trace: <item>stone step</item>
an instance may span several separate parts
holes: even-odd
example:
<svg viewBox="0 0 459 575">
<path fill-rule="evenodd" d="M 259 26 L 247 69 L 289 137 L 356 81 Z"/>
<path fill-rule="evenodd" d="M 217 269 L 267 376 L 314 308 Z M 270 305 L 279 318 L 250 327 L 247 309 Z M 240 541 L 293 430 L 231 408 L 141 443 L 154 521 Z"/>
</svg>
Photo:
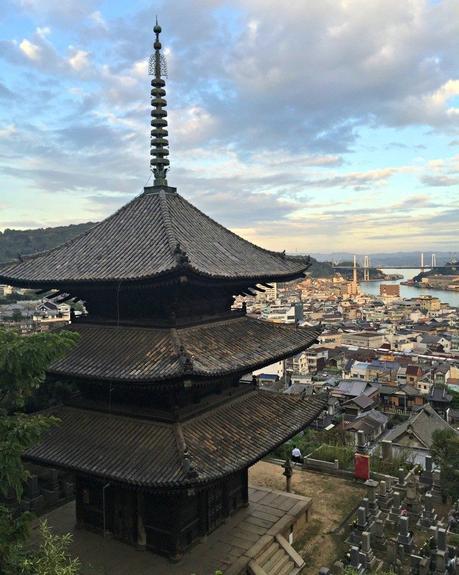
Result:
<svg viewBox="0 0 459 575">
<path fill-rule="evenodd" d="M 296 566 L 294 562 L 290 559 L 289 560 L 289 561 L 277 575 L 298 575 L 301 569 Z"/>
<path fill-rule="evenodd" d="M 304 567 L 305 563 L 303 559 L 299 554 L 293 547 L 281 534 L 276 535 L 276 539 L 279 544 L 285 551 L 289 555 L 291 559 L 300 570 Z"/>
<path fill-rule="evenodd" d="M 279 546 L 278 549 L 273 556 L 272 556 L 270 560 L 261 565 L 268 575 L 271 575 L 273 570 L 282 559 L 285 555 L 287 555 L 284 549 Z"/>
<path fill-rule="evenodd" d="M 278 562 L 277 565 L 274 566 L 269 573 L 269 575 L 279 575 L 288 563 L 292 563 L 294 567 L 294 565 L 293 561 L 291 559 L 288 554 L 284 552 L 283 556 L 281 558 Z"/>
<path fill-rule="evenodd" d="M 273 540 L 267 548 L 257 557 L 256 556 L 256 561 L 258 565 L 263 566 L 266 562 L 270 560 L 272 556 L 276 553 L 277 550 L 279 550 L 280 546 L 276 540 Z"/>
</svg>

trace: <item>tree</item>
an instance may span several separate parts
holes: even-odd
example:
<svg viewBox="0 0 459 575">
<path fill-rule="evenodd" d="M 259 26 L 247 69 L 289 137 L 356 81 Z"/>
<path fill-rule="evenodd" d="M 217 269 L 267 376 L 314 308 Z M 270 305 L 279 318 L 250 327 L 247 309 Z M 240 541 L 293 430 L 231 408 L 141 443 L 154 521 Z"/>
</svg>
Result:
<svg viewBox="0 0 459 575">
<path fill-rule="evenodd" d="M 22 313 L 20 309 L 16 308 L 14 308 L 12 314 L 12 320 L 15 322 L 20 322 L 22 319 Z"/>
<path fill-rule="evenodd" d="M 434 462 L 440 467 L 441 473 L 441 486 L 444 497 L 449 496 L 455 499 L 459 498 L 459 436 L 455 430 L 451 428 L 440 430 L 436 430 L 433 434 L 433 441 L 431 449 L 431 454 Z"/>
<path fill-rule="evenodd" d="M 72 559 L 69 554 L 68 549 L 71 542 L 71 534 L 66 534 L 62 536 L 53 534 L 45 521 L 40 524 L 40 532 L 42 539 L 42 543 L 38 552 L 25 559 L 22 563 L 22 571 L 21 575 L 78 575 L 80 563 L 78 559 Z"/>
<path fill-rule="evenodd" d="M 72 332 L 64 332 L 22 336 L 11 330 L 0 329 L 0 494 L 6 496 L 13 492 L 19 502 L 22 496 L 23 484 L 28 475 L 21 458 L 24 451 L 36 443 L 44 431 L 58 422 L 55 418 L 39 415 L 27 415 L 21 412 L 26 400 L 36 392 L 44 379 L 45 371 L 50 362 L 62 355 L 77 342 L 78 335 Z M 17 573 L 21 554 L 21 544 L 27 533 L 27 528 L 31 515 L 27 512 L 16 517 L 11 510 L 4 505 L 0 505 L 0 573 L 8 575 Z"/>
</svg>

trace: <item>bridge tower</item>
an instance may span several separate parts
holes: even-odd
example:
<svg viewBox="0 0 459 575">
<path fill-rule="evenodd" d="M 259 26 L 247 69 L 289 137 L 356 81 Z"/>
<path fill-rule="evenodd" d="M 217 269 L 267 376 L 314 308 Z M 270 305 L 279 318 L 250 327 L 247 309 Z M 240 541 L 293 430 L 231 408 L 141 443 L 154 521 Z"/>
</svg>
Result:
<svg viewBox="0 0 459 575">
<path fill-rule="evenodd" d="M 424 253 L 421 253 L 420 265 L 421 271 L 421 272 L 424 271 Z"/>
<path fill-rule="evenodd" d="M 355 254 L 353 257 L 353 278 L 352 282 L 347 285 L 347 291 L 348 295 L 354 296 L 359 294 L 359 286 L 357 268 L 357 262 Z"/>
<path fill-rule="evenodd" d="M 437 266 L 436 258 L 436 254 L 432 253 L 431 258 L 431 267 L 434 268 Z"/>
<path fill-rule="evenodd" d="M 369 281 L 370 279 L 370 259 L 368 255 L 365 255 L 364 258 L 364 264 L 363 277 L 363 281 Z"/>
</svg>

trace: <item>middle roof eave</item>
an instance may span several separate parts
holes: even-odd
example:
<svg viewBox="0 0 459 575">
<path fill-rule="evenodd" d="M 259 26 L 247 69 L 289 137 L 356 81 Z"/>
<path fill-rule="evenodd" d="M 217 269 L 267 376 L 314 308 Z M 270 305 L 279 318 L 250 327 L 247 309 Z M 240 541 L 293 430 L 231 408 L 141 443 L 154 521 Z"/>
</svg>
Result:
<svg viewBox="0 0 459 575">
<path fill-rule="evenodd" d="M 272 323 L 246 317 L 240 317 L 227 320 L 178 329 L 111 326 L 92 324 L 72 324 L 69 329 L 80 333 L 80 340 L 74 349 L 51 365 L 49 372 L 56 375 L 137 384 L 153 384 L 184 377 L 206 378 L 254 370 L 304 350 L 315 342 L 320 332 L 320 327 L 300 328 Z"/>
</svg>

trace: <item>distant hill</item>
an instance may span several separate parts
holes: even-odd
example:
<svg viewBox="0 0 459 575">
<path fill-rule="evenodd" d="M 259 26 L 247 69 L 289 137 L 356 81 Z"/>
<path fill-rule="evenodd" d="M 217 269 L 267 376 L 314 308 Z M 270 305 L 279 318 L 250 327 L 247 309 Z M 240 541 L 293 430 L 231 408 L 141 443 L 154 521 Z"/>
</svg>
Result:
<svg viewBox="0 0 459 575">
<path fill-rule="evenodd" d="M 310 256 L 311 265 L 307 271 L 307 273 L 310 277 L 317 278 L 323 278 L 332 277 L 335 273 L 332 266 L 331 262 L 319 262 L 314 258 Z M 288 254 L 289 258 L 297 260 L 304 260 L 309 256 L 300 255 L 296 255 Z"/>
<path fill-rule="evenodd" d="M 26 255 L 51 249 L 73 238 L 95 225 L 91 222 L 72 225 L 24 230 L 17 230 L 7 229 L 3 232 L 0 232 L 0 262 L 6 262 L 17 259 L 19 254 Z"/>
</svg>

